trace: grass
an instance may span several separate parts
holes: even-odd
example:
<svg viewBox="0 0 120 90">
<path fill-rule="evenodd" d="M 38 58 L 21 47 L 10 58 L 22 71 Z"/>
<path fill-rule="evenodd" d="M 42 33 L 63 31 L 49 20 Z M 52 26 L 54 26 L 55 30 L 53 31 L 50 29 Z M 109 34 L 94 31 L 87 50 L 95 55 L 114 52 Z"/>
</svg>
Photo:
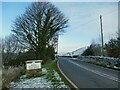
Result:
<svg viewBox="0 0 120 90">
<path fill-rule="evenodd" d="M 21 75 L 25 74 L 25 70 L 24 67 L 11 67 L 7 69 L 3 69 L 2 72 L 2 90 L 7 90 L 7 88 L 9 88 L 11 82 L 13 82 L 18 81 Z M 61 78 L 61 81 L 64 81 L 65 85 L 69 87 L 70 88 L 74 88 L 64 77 L 60 72 L 58 68 L 57 67 L 57 60 L 54 60 L 48 63 L 43 65 L 42 67 L 47 69 L 48 72 L 47 79 L 48 80 L 52 81 L 52 83 L 55 87 L 56 89 L 58 85 L 59 87 L 59 83 L 56 82 L 60 82 L 60 80 L 57 80 L 55 76 L 54 75 L 54 70 L 58 73 Z"/>
<path fill-rule="evenodd" d="M 43 68 L 45 68 L 50 71 L 48 72 L 52 74 L 52 72 L 54 70 L 58 73 L 62 80 L 63 82 L 64 80 L 65 85 L 66 85 L 70 88 L 72 88 L 70 89 L 74 88 L 66 79 L 61 73 L 58 68 L 57 65 L 57 60 L 55 60 L 51 61 L 51 62 L 44 65 L 43 64 Z M 50 78 L 51 80 L 52 76 L 51 74 L 51 78 Z M 52 79 L 55 81 L 57 80 Z M 57 82 L 59 82 L 58 80 Z"/>
</svg>

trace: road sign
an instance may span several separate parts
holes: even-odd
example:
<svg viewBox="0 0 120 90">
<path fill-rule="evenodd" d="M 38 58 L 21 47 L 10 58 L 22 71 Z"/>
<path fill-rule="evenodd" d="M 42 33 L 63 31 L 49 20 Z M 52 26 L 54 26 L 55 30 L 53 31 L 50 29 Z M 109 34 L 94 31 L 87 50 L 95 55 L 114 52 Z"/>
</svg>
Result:
<svg viewBox="0 0 120 90">
<path fill-rule="evenodd" d="M 26 69 L 29 70 L 37 69 L 41 69 L 41 65 L 42 61 L 40 60 L 33 60 L 31 61 L 26 61 Z"/>
</svg>

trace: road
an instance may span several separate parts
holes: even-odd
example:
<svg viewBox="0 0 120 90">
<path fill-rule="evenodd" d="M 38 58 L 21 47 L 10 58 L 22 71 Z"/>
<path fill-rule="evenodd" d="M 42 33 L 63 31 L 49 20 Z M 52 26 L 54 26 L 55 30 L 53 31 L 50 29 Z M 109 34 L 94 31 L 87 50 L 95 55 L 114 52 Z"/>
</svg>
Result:
<svg viewBox="0 0 120 90">
<path fill-rule="evenodd" d="M 0 90 L 2 89 L 2 70 L 0 68 Z"/>
<path fill-rule="evenodd" d="M 113 70 L 99 66 L 83 62 L 82 62 L 79 60 L 72 59 L 68 58 L 58 57 L 59 63 L 59 65 L 61 69 L 68 78 L 79 88 L 118 88 L 118 86 L 120 83 L 120 81 L 118 79 L 118 71 L 114 70 Z"/>
</svg>

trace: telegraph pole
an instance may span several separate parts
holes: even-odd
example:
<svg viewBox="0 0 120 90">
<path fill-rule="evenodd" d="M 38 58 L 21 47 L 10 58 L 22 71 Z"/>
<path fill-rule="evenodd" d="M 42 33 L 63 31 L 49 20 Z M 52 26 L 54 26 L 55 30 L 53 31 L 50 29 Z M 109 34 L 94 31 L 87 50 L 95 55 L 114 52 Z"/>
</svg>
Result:
<svg viewBox="0 0 120 90">
<path fill-rule="evenodd" d="M 120 17 L 118 17 L 118 38 L 120 38 Z M 118 3 L 118 16 L 120 16 L 120 0 Z"/>
<path fill-rule="evenodd" d="M 102 21 L 102 15 L 100 15 L 100 19 L 101 31 L 101 45 L 102 43 L 101 52 L 101 56 L 104 56 L 104 45 L 103 38 L 103 34 Z"/>
</svg>

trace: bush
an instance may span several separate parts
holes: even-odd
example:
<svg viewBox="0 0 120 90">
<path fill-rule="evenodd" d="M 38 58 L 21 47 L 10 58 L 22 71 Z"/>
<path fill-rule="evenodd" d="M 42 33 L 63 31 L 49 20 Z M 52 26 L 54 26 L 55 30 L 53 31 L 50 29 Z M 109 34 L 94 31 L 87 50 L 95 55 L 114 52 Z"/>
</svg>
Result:
<svg viewBox="0 0 120 90">
<path fill-rule="evenodd" d="M 19 80 L 19 77 L 23 74 L 25 74 L 25 70 L 24 67 L 18 66 L 20 67 L 10 67 L 7 69 L 3 69 L 2 74 L 2 87 L 3 89 L 8 88 L 9 88 L 11 82 L 16 81 L 18 78 Z"/>
</svg>

